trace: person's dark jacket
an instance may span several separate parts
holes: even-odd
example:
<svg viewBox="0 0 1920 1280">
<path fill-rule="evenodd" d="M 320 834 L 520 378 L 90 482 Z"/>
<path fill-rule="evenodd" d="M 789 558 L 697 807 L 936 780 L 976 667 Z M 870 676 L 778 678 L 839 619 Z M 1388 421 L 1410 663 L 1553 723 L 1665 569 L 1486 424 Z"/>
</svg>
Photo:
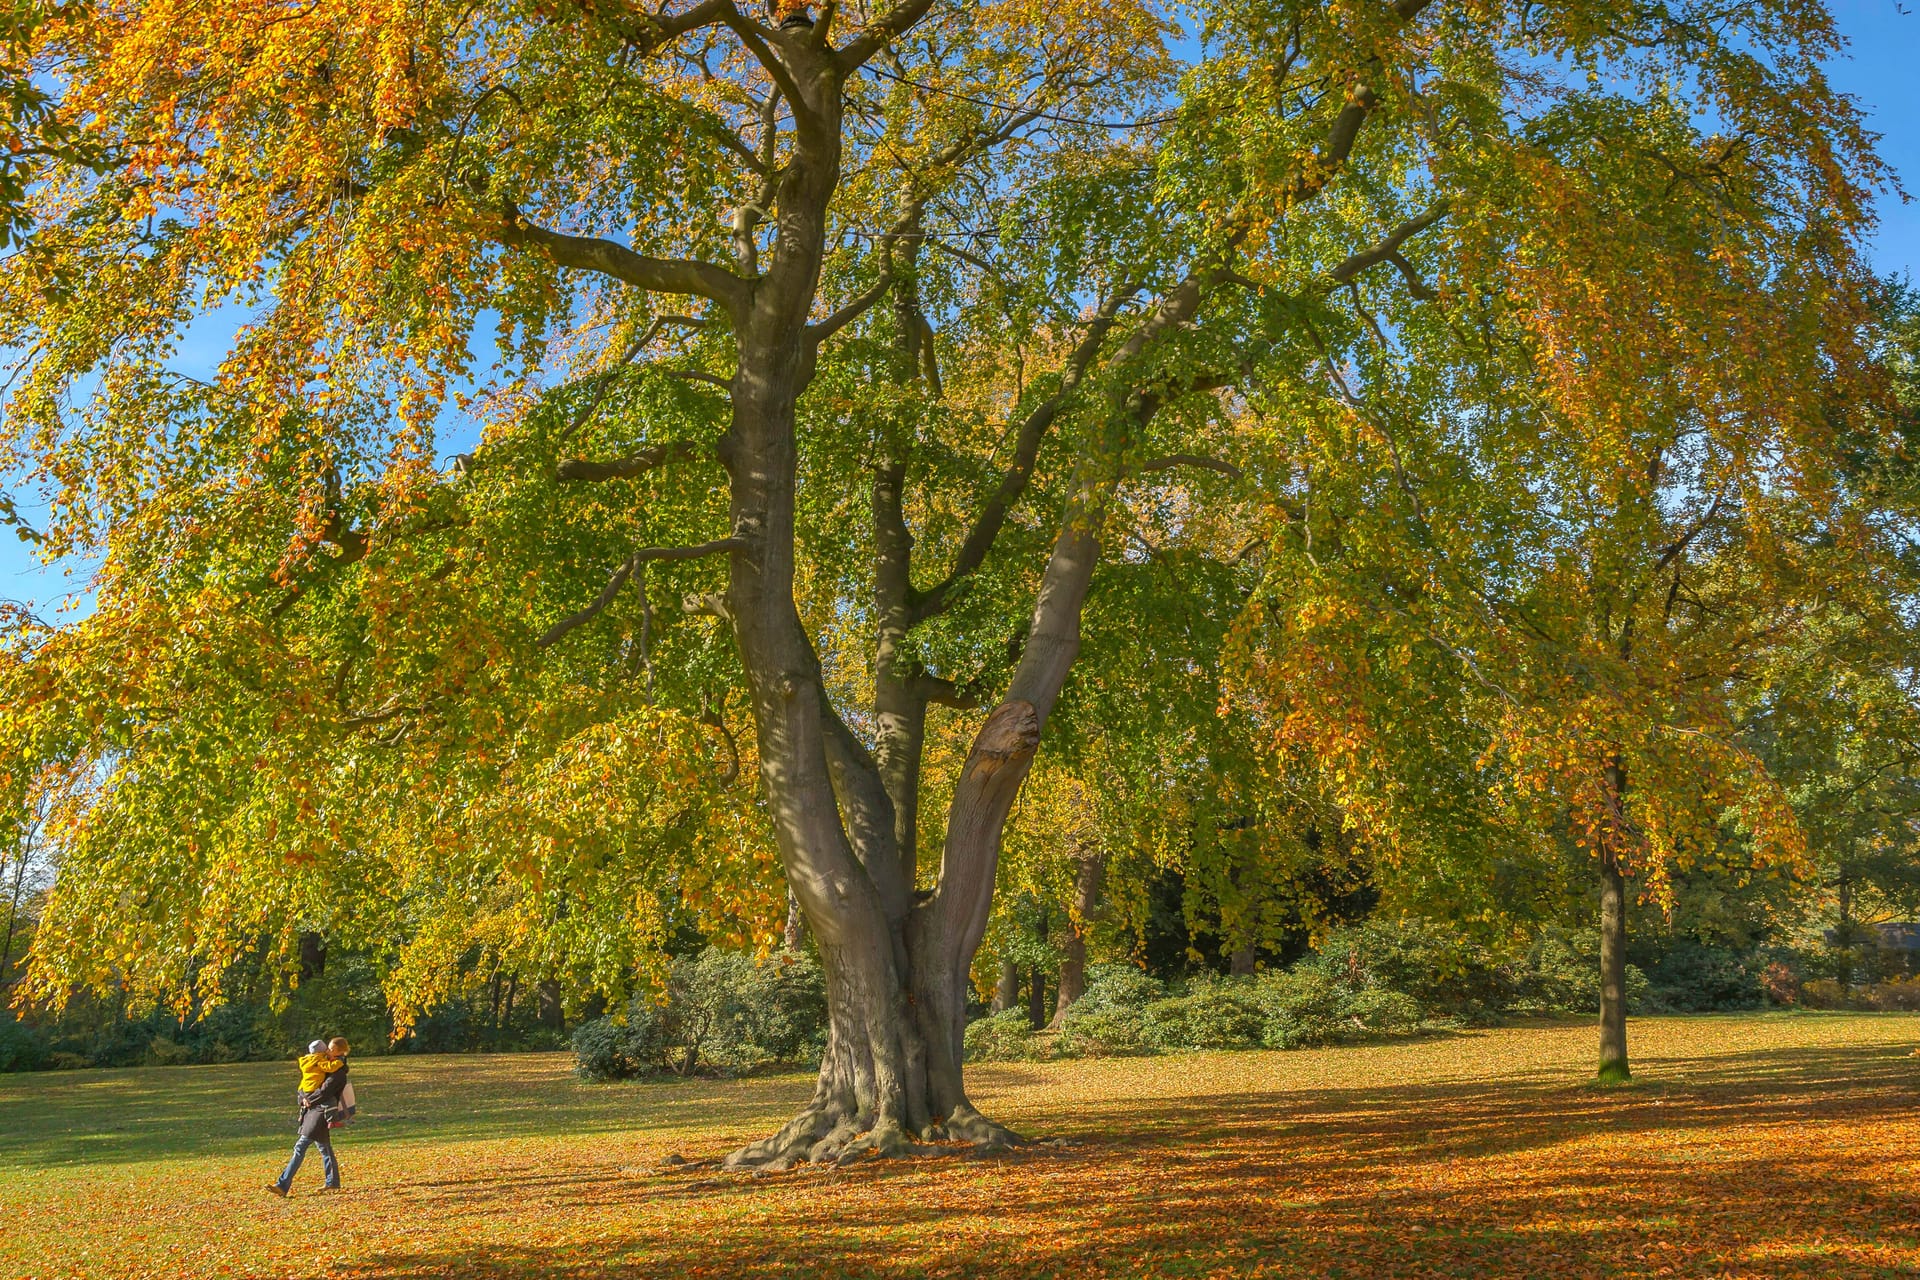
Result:
<svg viewBox="0 0 1920 1280">
<path fill-rule="evenodd" d="M 341 1095 L 346 1085 L 349 1073 L 348 1065 L 343 1061 L 340 1068 L 329 1075 L 320 1088 L 302 1095 L 297 1129 L 301 1135 L 315 1141 L 324 1142 L 328 1140 L 329 1129 L 328 1125 L 329 1113 L 341 1107 Z"/>
</svg>

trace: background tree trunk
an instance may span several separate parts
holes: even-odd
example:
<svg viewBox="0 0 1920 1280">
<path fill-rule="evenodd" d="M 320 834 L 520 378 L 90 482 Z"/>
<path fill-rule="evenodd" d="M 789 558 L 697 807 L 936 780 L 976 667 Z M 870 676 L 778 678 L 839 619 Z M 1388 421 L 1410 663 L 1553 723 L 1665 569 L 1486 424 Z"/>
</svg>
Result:
<svg viewBox="0 0 1920 1280">
<path fill-rule="evenodd" d="M 300 934 L 298 940 L 300 981 L 304 983 L 323 974 L 325 969 L 327 951 L 324 937 L 320 933 L 309 931 Z"/>
<path fill-rule="evenodd" d="M 1838 911 L 1836 928 L 1834 932 L 1838 979 L 1844 989 L 1849 989 L 1853 986 L 1854 972 L 1855 941 L 1852 914 L 1852 879 L 1844 874 L 1838 879 Z"/>
<path fill-rule="evenodd" d="M 1605 1083 L 1622 1083 L 1630 1078 L 1626 1032 L 1625 950 L 1626 942 L 1625 879 L 1613 855 L 1603 854 L 1601 873 L 1600 950 L 1601 986 L 1599 1079 Z"/>
<path fill-rule="evenodd" d="M 1627 836 L 1624 804 L 1628 778 L 1623 766 L 1617 759 L 1608 765 L 1606 772 L 1611 819 L 1601 854 L 1600 955 L 1600 1059 L 1598 1077 L 1603 1084 L 1623 1083 L 1630 1079 L 1626 1026 L 1626 919 L 1625 878 L 1618 854 Z"/>
<path fill-rule="evenodd" d="M 549 1030 L 559 1031 L 564 1028 L 564 1011 L 561 987 L 557 980 L 547 979 L 540 982 L 536 989 L 536 1016 L 540 1025 Z"/>
<path fill-rule="evenodd" d="M 1093 923 L 1100 911 L 1104 879 L 1104 857 L 1096 850 L 1078 858 L 1074 898 L 1069 915 L 1069 932 L 1063 943 L 1063 956 L 1053 1019 L 1054 1026 L 1060 1025 L 1068 1009 L 1085 994 L 1087 939 Z"/>
<path fill-rule="evenodd" d="M 1235 948 L 1230 954 L 1229 961 L 1231 975 L 1244 977 L 1254 975 L 1257 965 L 1257 948 L 1252 943 Z"/>
<path fill-rule="evenodd" d="M 1046 980 L 1044 971 L 1039 966 L 1034 966 L 1029 969 L 1028 1006 L 1028 1014 L 1030 1025 L 1036 1030 L 1043 1028 L 1047 1022 L 1045 997 L 1046 989 Z"/>
<path fill-rule="evenodd" d="M 32 851 L 30 840 L 22 839 L 14 869 L 13 883 L 10 888 L 4 943 L 0 943 L 0 983 L 5 983 L 12 952 L 11 948 L 19 921 L 19 908 L 22 897 L 27 863 Z"/>
<path fill-rule="evenodd" d="M 1000 964 L 999 977 L 992 1003 L 992 1012 L 997 1014 L 1017 1006 L 1019 1002 L 1021 982 L 1018 966 L 1010 959 L 1003 959 Z"/>
</svg>

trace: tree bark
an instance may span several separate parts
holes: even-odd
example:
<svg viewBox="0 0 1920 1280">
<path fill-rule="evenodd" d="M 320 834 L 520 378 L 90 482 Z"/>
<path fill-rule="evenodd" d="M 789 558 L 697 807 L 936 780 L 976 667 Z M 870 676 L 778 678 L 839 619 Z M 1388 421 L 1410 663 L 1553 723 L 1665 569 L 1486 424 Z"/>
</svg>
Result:
<svg viewBox="0 0 1920 1280">
<path fill-rule="evenodd" d="M 1252 976 L 1257 970 L 1257 948 L 1251 943 L 1234 949 L 1229 955 L 1230 974 L 1237 977 Z"/>
<path fill-rule="evenodd" d="M 564 1011 L 561 987 L 557 980 L 547 979 L 540 982 L 536 989 L 536 1016 L 540 1025 L 549 1030 L 558 1031 L 564 1028 Z"/>
<path fill-rule="evenodd" d="M 1855 941 L 1851 907 L 1852 897 L 1852 883 L 1850 877 L 1843 875 L 1838 880 L 1838 913 L 1835 933 L 1838 979 L 1844 990 L 1852 988 L 1854 976 Z"/>
<path fill-rule="evenodd" d="M 11 946 L 18 925 L 20 904 L 23 894 L 25 872 L 33 848 L 30 836 L 21 840 L 14 869 L 13 883 L 10 890 L 4 943 L 0 943 L 0 983 L 5 983 L 9 965 L 12 957 Z"/>
<path fill-rule="evenodd" d="M 1069 932 L 1062 945 L 1063 955 L 1053 1021 L 1055 1027 L 1061 1023 L 1070 1007 L 1085 994 L 1087 939 L 1101 908 L 1101 896 L 1104 885 L 1104 856 L 1097 851 L 1083 852 L 1077 860 L 1075 891 L 1069 914 Z"/>
<path fill-rule="evenodd" d="M 1034 1030 L 1041 1030 L 1047 1022 L 1045 997 L 1046 991 L 1046 978 L 1044 970 L 1036 965 L 1029 968 L 1028 981 L 1028 1006 L 1027 1010 L 1029 1023 Z"/>
<path fill-rule="evenodd" d="M 1626 918 L 1625 879 L 1618 850 L 1625 837 L 1624 802 L 1627 780 L 1624 768 L 1617 760 L 1607 767 L 1608 800 L 1613 812 L 1601 853 L 1600 954 L 1600 1056 L 1598 1079 L 1605 1084 L 1623 1083 L 1630 1079 L 1626 1024 Z"/>
<path fill-rule="evenodd" d="M 327 951 L 324 936 L 317 932 L 307 931 L 300 934 L 298 940 L 300 981 L 304 983 L 323 974 L 326 966 Z"/>
<path fill-rule="evenodd" d="M 1003 959 L 1000 964 L 1000 972 L 991 1008 L 994 1013 L 1000 1013 L 1017 1006 L 1020 1000 L 1021 978 L 1018 966 L 1011 959 Z"/>
<path fill-rule="evenodd" d="M 804 941 L 804 918 L 797 898 L 789 889 L 787 913 L 783 931 L 783 945 L 787 951 L 797 951 L 802 948 Z"/>
</svg>

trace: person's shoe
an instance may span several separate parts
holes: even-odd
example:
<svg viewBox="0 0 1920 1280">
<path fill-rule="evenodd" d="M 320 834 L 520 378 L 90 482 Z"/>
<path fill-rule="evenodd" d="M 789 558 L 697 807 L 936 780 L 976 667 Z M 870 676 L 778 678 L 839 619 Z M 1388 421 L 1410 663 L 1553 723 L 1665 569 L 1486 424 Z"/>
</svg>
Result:
<svg viewBox="0 0 1920 1280">
<path fill-rule="evenodd" d="M 270 1193 L 282 1198 L 287 1198 L 290 1194 L 289 1189 L 276 1182 L 269 1185 L 267 1189 Z"/>
<path fill-rule="evenodd" d="M 338 1185 L 324 1185 L 316 1194 L 335 1194 L 342 1193 L 344 1188 Z"/>
</svg>

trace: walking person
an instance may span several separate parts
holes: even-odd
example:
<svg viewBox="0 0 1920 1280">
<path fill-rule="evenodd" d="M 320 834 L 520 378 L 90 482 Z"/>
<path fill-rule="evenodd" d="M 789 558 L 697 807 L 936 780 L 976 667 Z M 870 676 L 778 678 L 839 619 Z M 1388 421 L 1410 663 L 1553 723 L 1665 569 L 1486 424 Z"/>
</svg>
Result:
<svg viewBox="0 0 1920 1280">
<path fill-rule="evenodd" d="M 349 1087 L 346 1060 L 350 1047 L 346 1039 L 337 1036 L 325 1048 L 325 1053 L 311 1053 L 300 1060 L 302 1087 L 299 1093 L 298 1133 L 291 1158 L 279 1178 L 268 1187 L 269 1191 L 284 1198 L 290 1194 L 292 1182 L 309 1148 L 317 1145 L 321 1155 L 325 1179 L 322 1190 L 336 1192 L 341 1189 L 339 1165 L 330 1141 L 330 1127 L 345 1118 L 346 1106 L 343 1095 Z M 307 1086 L 317 1080 L 317 1088 Z"/>
</svg>

